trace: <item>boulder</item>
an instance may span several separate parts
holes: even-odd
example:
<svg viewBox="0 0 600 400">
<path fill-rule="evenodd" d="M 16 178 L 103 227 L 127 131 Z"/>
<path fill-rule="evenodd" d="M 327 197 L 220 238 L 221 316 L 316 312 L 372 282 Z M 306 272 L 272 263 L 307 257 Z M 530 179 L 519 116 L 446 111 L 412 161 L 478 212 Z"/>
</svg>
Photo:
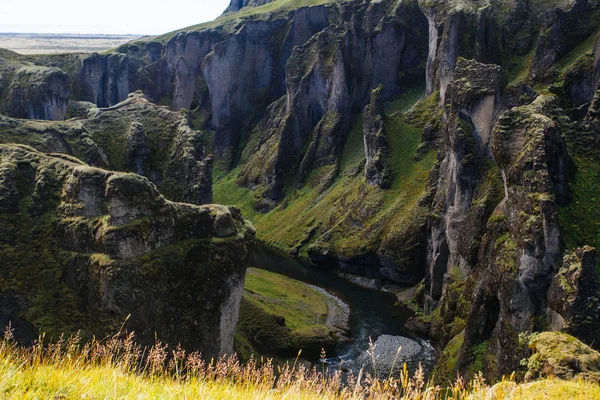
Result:
<svg viewBox="0 0 600 400">
<path fill-rule="evenodd" d="M 390 376 L 399 377 L 404 367 L 406 363 L 411 378 L 420 365 L 424 368 L 427 368 L 435 357 L 435 353 L 432 347 L 426 342 L 418 342 L 403 336 L 381 335 L 375 342 L 372 348 L 366 351 L 358 357 L 357 362 L 368 371 L 374 372 L 378 378 L 385 379 Z M 431 371 L 424 371 L 426 375 Z"/>
<path fill-rule="evenodd" d="M 529 343 L 532 354 L 529 359 L 525 379 L 530 381 L 544 378 L 575 379 L 582 379 L 600 382 L 600 353 L 581 342 L 574 337 L 563 333 L 547 332 L 543 332 L 538 334 L 534 334 Z"/>
</svg>

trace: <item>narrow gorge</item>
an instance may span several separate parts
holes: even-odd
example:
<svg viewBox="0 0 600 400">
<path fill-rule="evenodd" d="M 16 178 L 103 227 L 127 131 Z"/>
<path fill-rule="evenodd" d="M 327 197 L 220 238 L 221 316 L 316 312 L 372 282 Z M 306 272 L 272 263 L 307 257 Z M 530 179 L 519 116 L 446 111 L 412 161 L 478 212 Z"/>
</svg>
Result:
<svg viewBox="0 0 600 400">
<path fill-rule="evenodd" d="M 214 21 L 160 36 L 146 37 L 101 54 L 23 55 L 0 49 L 0 275 L 0 325 L 10 321 L 18 338 L 30 342 L 40 329 L 55 334 L 80 331 L 87 336 L 115 334 L 125 318 L 145 344 L 156 338 L 215 356 L 233 352 L 238 312 L 253 308 L 242 297 L 245 274 L 257 241 L 318 268 L 366 288 L 394 294 L 380 306 L 402 310 L 405 326 L 379 332 L 429 340 L 438 355 L 433 374 L 441 382 L 462 375 L 471 379 L 480 371 L 491 382 L 514 373 L 525 378 L 532 349 L 521 339 L 535 332 L 563 332 L 600 351 L 600 270 L 596 250 L 600 245 L 600 3 L 594 0 L 537 1 L 529 0 L 232 0 L 225 13 Z M 312 362 L 319 359 L 317 347 L 337 348 L 340 332 L 326 331 L 324 342 L 310 343 Z M 237 334 L 235 347 L 249 352 L 266 343 L 249 337 L 250 327 L 243 325 L 247 336 Z M 276 333 L 286 320 L 254 313 Z M 302 339 L 289 329 L 283 333 L 301 347 Z M 271 351 L 282 343 L 264 347 Z"/>
</svg>

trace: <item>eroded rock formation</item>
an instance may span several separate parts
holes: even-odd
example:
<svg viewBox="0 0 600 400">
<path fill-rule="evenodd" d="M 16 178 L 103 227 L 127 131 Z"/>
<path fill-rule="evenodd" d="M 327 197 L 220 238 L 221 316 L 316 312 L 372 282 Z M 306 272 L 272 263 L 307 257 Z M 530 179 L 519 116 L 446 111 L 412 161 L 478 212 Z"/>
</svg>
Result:
<svg viewBox="0 0 600 400">
<path fill-rule="evenodd" d="M 189 127 L 187 114 L 169 111 L 166 107 L 157 106 L 147 101 L 142 93 L 138 92 L 131 95 L 124 101 L 108 109 L 87 108 L 87 118 L 58 122 L 34 122 L 17 120 L 0 116 L 0 143 L 20 143 L 29 145 L 41 151 L 63 153 L 72 155 L 93 166 L 138 173 L 150 179 L 169 199 L 197 204 L 207 204 L 212 202 L 212 178 L 213 158 L 205 150 L 206 142 L 204 134 Z"/>
<path fill-rule="evenodd" d="M 391 179 L 391 174 L 388 163 L 389 152 L 388 145 L 385 135 L 384 115 L 383 87 L 380 86 L 372 91 L 370 104 L 366 106 L 363 112 L 363 130 L 365 154 L 366 159 L 365 166 L 365 177 L 368 183 L 379 186 L 384 189 L 389 188 Z"/>
<path fill-rule="evenodd" d="M 167 201 L 146 178 L 130 173 L 117 173 L 91 167 L 72 157 L 64 155 L 46 155 L 26 146 L 0 144 L 0 236 L 2 261 L 0 291 L 4 299 L 0 317 L 2 324 L 12 320 L 16 337 L 24 341 L 34 339 L 39 329 L 54 337 L 79 331 L 88 339 L 91 335 L 102 337 L 115 334 L 123 324 L 126 330 L 135 332 L 138 341 L 151 346 L 158 336 L 163 341 L 190 349 L 200 349 L 207 358 L 231 352 L 249 251 L 255 232 L 251 224 L 243 219 L 238 209 L 215 205 L 199 206 Z"/>
</svg>

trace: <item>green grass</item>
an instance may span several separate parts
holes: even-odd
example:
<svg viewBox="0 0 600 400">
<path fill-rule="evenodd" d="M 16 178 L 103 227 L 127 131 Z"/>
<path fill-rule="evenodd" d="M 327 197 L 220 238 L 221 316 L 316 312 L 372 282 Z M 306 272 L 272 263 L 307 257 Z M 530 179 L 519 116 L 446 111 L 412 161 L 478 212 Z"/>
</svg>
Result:
<svg viewBox="0 0 600 400">
<path fill-rule="evenodd" d="M 339 339 L 333 328 L 326 325 L 329 312 L 338 312 L 334 310 L 329 310 L 329 302 L 326 296 L 305 283 L 271 272 L 254 268 L 249 268 L 246 275 L 245 289 L 240 309 L 240 315 L 235 335 L 235 349 L 243 360 L 248 360 L 253 353 L 257 357 L 265 355 L 275 357 L 279 360 L 294 357 L 301 350 L 304 358 L 311 360 L 318 360 L 322 348 L 330 355 Z"/>
<path fill-rule="evenodd" d="M 247 270 L 245 285 L 245 295 L 247 299 L 260 306 L 265 312 L 284 317 L 286 326 L 294 332 L 303 332 L 314 330 L 316 325 L 323 325 L 328 312 L 327 302 L 324 295 L 302 282 L 288 278 L 282 275 L 254 268 Z"/>
<path fill-rule="evenodd" d="M 382 236 L 395 237 L 413 221 L 418 200 L 425 190 L 431 168 L 435 161 L 435 151 L 429 151 L 421 162 L 413 159 L 420 142 L 420 129 L 407 124 L 401 116 L 386 117 L 385 121 L 390 150 L 390 165 L 394 175 L 391 188 L 385 191 L 365 183 L 361 162 L 365 159 L 362 130 L 362 118 L 357 115 L 341 156 L 339 175 L 331 186 L 324 191 L 320 191 L 322 177 L 329 173 L 332 166 L 321 167 L 311 173 L 305 186 L 300 189 L 288 187 L 285 198 L 275 209 L 265 214 L 259 214 L 254 209 L 254 192 L 236 185 L 239 168 L 217 178 L 214 185 L 214 199 L 216 203 L 236 204 L 254 224 L 257 229 L 258 238 L 273 246 L 286 250 L 300 246 L 304 252 L 310 244 L 322 245 L 317 238 L 326 231 L 331 231 L 331 241 L 326 244 L 342 254 L 353 255 L 377 247 Z M 316 230 L 315 234 L 309 238 L 309 233 Z"/>
<path fill-rule="evenodd" d="M 414 105 L 420 100 L 426 97 L 424 88 L 414 88 L 408 90 L 400 95 L 399 97 L 389 102 L 385 103 L 385 112 L 387 115 L 391 115 L 397 112 L 401 113 L 405 113 Z"/>
<path fill-rule="evenodd" d="M 533 63 L 534 55 L 534 48 L 529 53 L 521 56 L 515 56 L 510 60 L 506 70 L 507 81 L 509 82 L 509 86 L 517 86 L 525 82 L 529 76 L 531 68 Z"/>
<path fill-rule="evenodd" d="M 589 245 L 600 249 L 600 163 L 590 156 L 585 155 L 573 156 L 576 167 L 575 178 L 571 181 L 570 186 L 572 193 L 572 201 L 560 209 L 559 214 L 560 221 L 566 247 L 571 250 L 585 245 Z"/>
<path fill-rule="evenodd" d="M 594 44 L 598 33 L 594 33 L 584 40 L 563 57 L 556 63 L 556 67 L 559 71 L 563 72 L 570 67 L 581 57 L 587 54 L 593 54 Z"/>
</svg>

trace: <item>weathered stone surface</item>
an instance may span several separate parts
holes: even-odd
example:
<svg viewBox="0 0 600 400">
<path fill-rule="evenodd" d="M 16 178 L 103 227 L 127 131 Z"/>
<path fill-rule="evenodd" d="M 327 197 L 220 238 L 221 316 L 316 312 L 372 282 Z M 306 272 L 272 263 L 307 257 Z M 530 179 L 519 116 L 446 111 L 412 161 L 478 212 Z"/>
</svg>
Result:
<svg viewBox="0 0 600 400">
<path fill-rule="evenodd" d="M 156 338 L 173 345 L 180 343 L 186 348 L 201 350 L 207 358 L 231 352 L 249 251 L 254 239 L 254 228 L 240 216 L 239 210 L 217 205 L 199 206 L 167 201 L 146 178 L 131 173 L 116 173 L 90 167 L 70 156 L 42 154 L 26 146 L 0 145 L 0 244 L 0 255 L 2 259 L 0 291 L 14 300 L 0 307 L 0 321 L 15 320 L 19 336 L 25 338 L 39 329 L 54 337 L 79 331 L 88 339 L 91 335 L 102 337 L 116 333 L 122 324 L 129 331 L 135 331 L 137 339 L 144 344 L 153 344 Z"/>
<path fill-rule="evenodd" d="M 491 164 L 490 145 L 494 124 L 501 110 L 502 73 L 500 66 L 483 64 L 459 57 L 452 82 L 448 85 L 444 117 L 446 121 L 443 131 L 443 143 L 440 149 L 439 179 L 433 206 L 439 216 L 435 221 L 431 221 L 429 231 L 426 278 L 428 292 L 426 297 L 428 309 L 439 301 L 444 291 L 444 276 L 457 266 L 465 277 L 476 264 L 478 245 L 485 231 L 484 224 L 501 197 L 501 189 L 498 170 Z"/>
<path fill-rule="evenodd" d="M 536 43 L 532 69 L 532 74 L 543 76 L 553 64 L 575 47 L 576 43 L 578 43 L 586 37 L 594 32 L 594 27 L 590 26 L 589 19 L 592 12 L 592 5 L 586 0 L 570 0 L 565 2 L 560 3 L 558 7 L 546 11 L 541 17 L 541 23 L 540 34 Z"/>
<path fill-rule="evenodd" d="M 382 188 L 389 188 L 391 181 L 391 172 L 389 169 L 387 158 L 389 157 L 387 141 L 385 137 L 384 116 L 383 86 L 380 85 L 372 91 L 370 104 L 366 106 L 363 112 L 363 131 L 365 154 L 366 159 L 365 168 L 365 178 L 369 184 L 376 185 Z"/>
<path fill-rule="evenodd" d="M 562 265 L 555 275 L 548 293 L 550 329 L 567 332 L 591 346 L 598 347 L 598 333 L 600 329 L 600 289 L 596 269 L 598 261 L 595 249 L 587 247 L 577 249 L 573 254 L 564 255 Z"/>
<path fill-rule="evenodd" d="M 530 380 L 535 380 L 545 378 L 574 379 L 580 379 L 596 381 L 600 381 L 600 354 L 575 338 L 567 334 L 550 332 L 544 332 L 534 336 L 530 341 L 529 346 L 533 353 L 529 359 L 528 364 L 528 368 L 525 379 Z"/>
<path fill-rule="evenodd" d="M 142 174 L 152 181 L 169 199 L 197 204 L 207 204 L 212 202 L 212 179 L 213 157 L 206 154 L 204 134 L 190 128 L 187 115 L 148 102 L 140 91 L 129 95 L 125 101 L 107 109 L 87 107 L 87 118 L 61 122 L 35 122 L 16 120 L 0 116 L 0 142 L 27 144 L 41 151 L 63 153 L 73 155 L 94 166 Z"/>
<path fill-rule="evenodd" d="M 517 333 L 527 331 L 532 332 L 544 329 L 544 321 L 548 304 L 547 295 L 553 274 L 561 258 L 561 235 L 558 220 L 558 205 L 566 202 L 567 162 L 567 149 L 560 125 L 548 116 L 557 106 L 557 99 L 551 96 L 540 96 L 531 105 L 513 108 L 502 115 L 494 131 L 493 142 L 494 157 L 501 169 L 505 188 L 505 197 L 488 222 L 479 253 L 477 280 L 470 315 L 468 319 L 463 348 L 463 365 L 469 363 L 466 355 L 470 348 L 488 340 L 488 351 L 496 359 L 496 374 L 503 374 L 517 369 L 523 351 L 519 346 Z"/>
<path fill-rule="evenodd" d="M 421 364 L 425 370 L 425 374 L 430 373 L 425 369 L 430 365 L 430 361 L 435 357 L 434 351 L 427 342 L 420 342 L 401 336 L 381 335 L 375 342 L 372 349 L 365 351 L 357 360 L 358 364 L 371 371 L 375 371 L 378 378 L 385 379 L 390 376 L 399 376 L 406 362 L 410 377 L 411 377 Z"/>
<path fill-rule="evenodd" d="M 286 96 L 271 104 L 260 123 L 262 133 L 257 145 L 240 173 L 240 184 L 251 188 L 260 189 L 261 194 L 256 205 L 257 209 L 268 212 L 280 199 L 291 170 L 298 168 L 296 184 L 301 187 L 310 172 L 321 167 L 330 166 L 323 189 L 334 179 L 338 171 L 339 160 L 350 124 L 352 110 L 361 110 L 369 102 L 371 90 L 383 84 L 383 99 L 388 99 L 400 91 L 398 75 L 399 71 L 408 71 L 424 60 L 424 41 L 406 41 L 409 23 L 420 25 L 424 20 L 413 1 L 397 9 L 397 16 L 390 16 L 385 12 L 389 4 L 374 3 L 365 8 L 365 4 L 344 4 L 341 16 L 349 22 L 341 26 L 330 26 L 315 35 L 303 45 L 295 48 L 285 67 Z"/>
<path fill-rule="evenodd" d="M 481 7 L 479 3 L 471 2 L 419 1 L 419 6 L 427 18 L 429 25 L 429 53 L 427 61 L 427 93 L 430 94 L 439 89 L 441 104 L 445 102 L 446 88 L 452 80 L 457 60 L 459 56 L 475 59 L 484 63 L 499 63 L 501 54 L 498 45 L 497 21 L 494 19 L 492 11 L 489 5 Z"/>
<path fill-rule="evenodd" d="M 5 101 L 5 112 L 9 115 L 16 118 L 51 120 L 61 120 L 66 117 L 70 92 L 68 75 L 59 69 L 55 68 L 32 66 L 24 66 L 16 71 L 10 85 L 8 96 Z"/>
</svg>

